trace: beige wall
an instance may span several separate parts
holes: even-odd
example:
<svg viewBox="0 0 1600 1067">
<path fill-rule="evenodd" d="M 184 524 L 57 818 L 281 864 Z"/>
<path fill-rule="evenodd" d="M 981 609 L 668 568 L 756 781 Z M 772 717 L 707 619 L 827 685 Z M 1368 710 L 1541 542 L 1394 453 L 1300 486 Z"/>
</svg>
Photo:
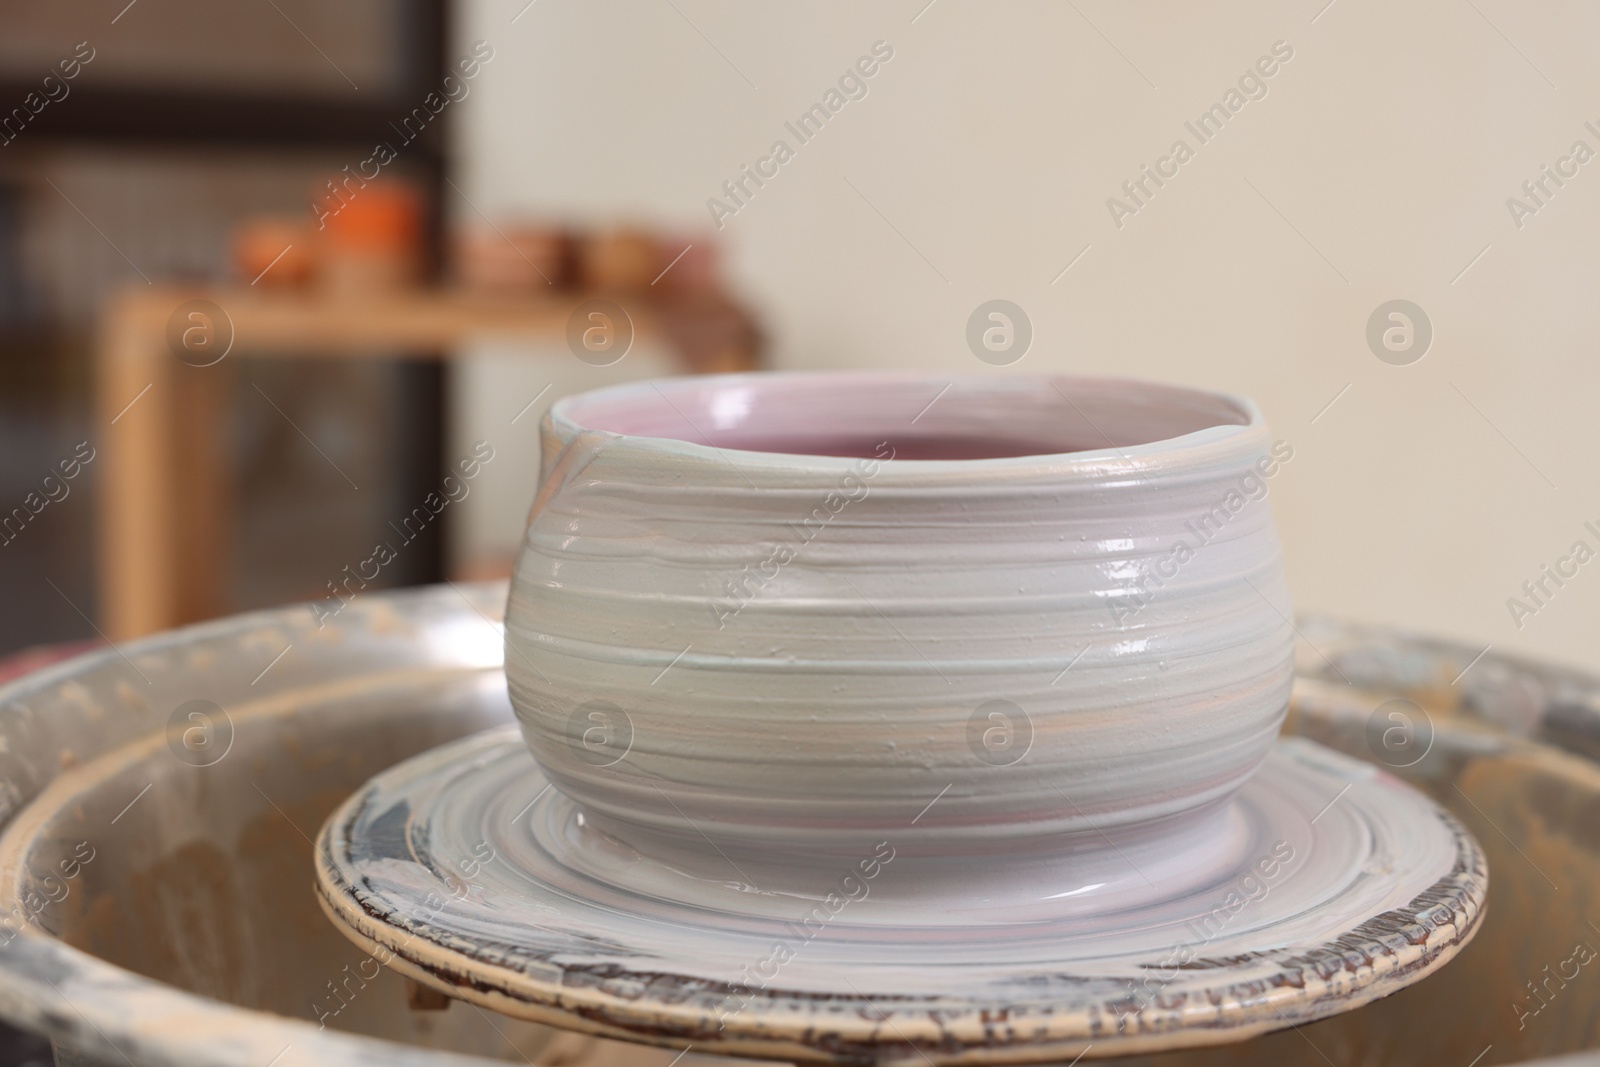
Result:
<svg viewBox="0 0 1600 1067">
<path fill-rule="evenodd" d="M 797 152 L 720 232 L 741 287 L 766 316 L 781 367 L 914 367 L 955 373 L 985 370 L 964 343 L 965 321 L 978 303 L 998 296 L 1019 303 L 1034 323 L 1033 349 L 1006 372 L 1124 373 L 1250 394 L 1296 455 L 1271 487 L 1297 606 L 1590 663 L 1600 631 L 1600 560 L 1588 564 L 1518 631 L 1505 601 L 1581 538 L 1600 550 L 1600 495 L 1595 348 L 1600 159 L 1587 164 L 1518 228 L 1505 201 L 1580 139 L 1600 151 L 1600 69 L 1593 64 L 1600 9 L 1481 0 L 1384 5 L 1358 0 L 1212 5 L 935 1 L 784 4 L 670 0 L 577 4 L 556 0 L 472 0 L 459 37 L 488 40 L 498 51 L 466 108 L 463 189 L 487 213 L 557 213 L 588 221 L 628 216 L 677 227 L 709 227 L 706 199 L 783 136 Z M 1436 330 L 1426 357 L 1407 367 L 1380 362 L 1363 337 L 1370 313 L 1395 297 L 1420 304 Z M 784 128 L 880 39 L 895 53 L 811 143 L 799 146 Z M 1184 128 L 1280 40 L 1294 53 L 1208 144 Z M 1136 214 L 1115 225 L 1106 201 L 1182 136 L 1196 153 Z M 462 396 L 493 394 L 494 370 L 470 370 Z M 475 405 L 463 403 L 457 432 L 470 437 Z"/>
</svg>

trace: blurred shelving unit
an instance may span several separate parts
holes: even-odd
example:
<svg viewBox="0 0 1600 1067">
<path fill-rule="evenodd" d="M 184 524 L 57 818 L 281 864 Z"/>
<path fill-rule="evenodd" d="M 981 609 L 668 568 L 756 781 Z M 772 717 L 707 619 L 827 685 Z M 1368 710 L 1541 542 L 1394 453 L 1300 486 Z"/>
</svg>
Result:
<svg viewBox="0 0 1600 1067">
<path fill-rule="evenodd" d="M 99 463 L 98 586 L 101 626 L 112 641 L 148 633 L 218 614 L 234 535 L 234 476 L 226 449 L 239 358 L 389 359 L 400 353 L 420 361 L 447 360 L 475 339 L 515 339 L 564 344 L 573 310 L 590 299 L 609 299 L 627 311 L 636 343 L 658 341 L 674 353 L 687 373 L 750 370 L 757 363 L 758 334 L 748 313 L 728 298 L 708 293 L 689 298 L 575 290 L 548 296 L 496 296 L 438 288 L 334 296 L 250 290 L 137 286 L 126 290 L 106 308 L 95 356 L 96 402 L 100 424 L 118 423 Z M 197 299 L 224 310 L 232 344 L 217 364 L 195 367 L 175 358 L 168 333 L 174 309 Z"/>
<path fill-rule="evenodd" d="M 321 178 L 367 156 L 395 122 L 436 89 L 465 49 L 451 39 L 450 0 L 278 0 L 270 4 L 215 4 L 206 0 L 62 1 L 8 8 L 0 38 L 0 109 L 11 118 L 0 157 L 0 443 L 0 510 L 18 505 L 63 454 L 85 439 L 98 449 L 112 434 L 92 404 L 94 351 L 112 295 L 132 284 L 150 291 L 170 283 L 220 285 L 233 273 L 228 247 L 239 219 L 270 212 L 307 215 L 307 195 Z M 434 360 L 330 368 L 325 364 L 274 362 L 278 400 L 297 421 L 326 394 L 355 382 L 373 398 L 349 417 L 365 420 L 363 434 L 384 444 L 391 467 L 355 500 L 315 503 L 356 537 L 380 522 L 385 501 L 411 498 L 438 481 L 443 441 L 443 368 Z M 94 548 L 96 461 L 70 501 L 53 506 L 7 547 L 0 592 L 14 608 L 0 624 L 0 651 L 94 634 L 90 618 L 101 616 Z M 412 139 L 391 170 L 423 193 L 423 277 L 436 277 L 442 262 L 452 108 Z M 255 558 L 248 589 L 233 575 L 230 607 L 254 606 L 291 597 L 324 564 L 313 546 L 295 550 L 289 563 Z M 260 417 L 232 429 L 249 444 L 242 484 L 256 490 L 281 474 L 293 453 L 279 438 L 257 432 Z M 394 569 L 396 582 L 436 581 L 443 574 L 442 538 L 431 533 Z M 20 125 L 10 109 L 38 94 L 63 60 L 93 55 Z M 254 491 L 242 529 L 256 542 L 279 535 L 258 521 L 292 494 Z M 300 484 L 293 491 L 303 498 L 318 487 Z"/>
</svg>

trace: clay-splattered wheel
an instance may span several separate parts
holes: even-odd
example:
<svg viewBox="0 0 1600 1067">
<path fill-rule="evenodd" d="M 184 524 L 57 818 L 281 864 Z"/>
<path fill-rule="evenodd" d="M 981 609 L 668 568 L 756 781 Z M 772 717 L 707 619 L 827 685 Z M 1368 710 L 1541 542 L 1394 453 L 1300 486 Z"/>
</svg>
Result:
<svg viewBox="0 0 1600 1067">
<path fill-rule="evenodd" d="M 382 772 L 333 814 L 320 835 L 317 870 L 323 909 L 377 960 L 426 985 L 503 1013 L 641 1042 L 811 1062 L 1005 1063 L 1090 1057 L 1231 1041 L 1347 1011 L 1415 983 L 1445 963 L 1473 936 L 1482 915 L 1487 876 L 1481 848 L 1455 820 L 1416 791 L 1372 767 L 1301 740 L 1279 741 L 1258 773 L 1197 832 L 1102 840 L 1097 847 L 1001 863 L 902 856 L 891 840 L 861 856 L 841 854 L 833 864 L 727 851 L 710 826 L 702 848 L 677 844 L 648 855 L 609 836 L 543 779 L 516 730 L 502 728 L 442 747 Z"/>
</svg>

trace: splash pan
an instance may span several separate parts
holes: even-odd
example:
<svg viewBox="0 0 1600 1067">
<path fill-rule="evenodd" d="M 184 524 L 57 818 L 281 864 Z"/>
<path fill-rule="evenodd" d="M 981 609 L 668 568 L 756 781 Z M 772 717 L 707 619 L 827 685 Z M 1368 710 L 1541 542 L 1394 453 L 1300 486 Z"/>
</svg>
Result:
<svg viewBox="0 0 1600 1067">
<path fill-rule="evenodd" d="M 382 772 L 332 814 L 317 844 L 317 875 L 322 907 L 344 933 L 374 957 L 422 984 L 508 1015 L 650 1044 L 805 1062 L 1009 1063 L 1105 1056 L 1227 1042 L 1348 1011 L 1417 982 L 1451 959 L 1478 929 L 1488 876 L 1480 847 L 1454 819 L 1422 795 L 1376 768 L 1300 739 L 1281 740 L 1242 790 L 1185 834 L 1099 840 L 1098 845 L 1000 861 L 901 855 L 891 837 L 863 854 L 792 862 L 722 850 L 711 837 L 646 854 L 607 833 L 543 777 L 514 727 L 444 745 Z"/>
</svg>

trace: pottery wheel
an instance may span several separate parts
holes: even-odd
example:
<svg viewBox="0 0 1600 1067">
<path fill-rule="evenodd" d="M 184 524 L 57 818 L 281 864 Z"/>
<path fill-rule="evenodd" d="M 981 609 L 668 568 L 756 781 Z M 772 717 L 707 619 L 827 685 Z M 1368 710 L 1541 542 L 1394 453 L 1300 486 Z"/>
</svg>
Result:
<svg viewBox="0 0 1600 1067">
<path fill-rule="evenodd" d="M 1204 846 L 1108 839 L 1084 854 L 1001 867 L 968 858 L 941 869 L 896 854 L 891 840 L 863 855 L 790 867 L 723 852 L 708 825 L 705 849 L 647 856 L 602 832 L 545 779 L 513 727 L 442 746 L 379 774 L 332 815 L 319 837 L 317 871 L 322 906 L 344 932 L 378 960 L 427 986 L 505 1014 L 636 1041 L 806 1062 L 1004 1063 L 1101 1056 L 1230 1041 L 1349 1010 L 1414 983 L 1444 964 L 1472 937 L 1483 913 L 1487 869 L 1479 847 L 1454 819 L 1419 793 L 1373 767 L 1299 739 L 1280 740 L 1254 778 L 1204 827 Z M 959 796 L 938 802 L 958 814 Z"/>
</svg>

